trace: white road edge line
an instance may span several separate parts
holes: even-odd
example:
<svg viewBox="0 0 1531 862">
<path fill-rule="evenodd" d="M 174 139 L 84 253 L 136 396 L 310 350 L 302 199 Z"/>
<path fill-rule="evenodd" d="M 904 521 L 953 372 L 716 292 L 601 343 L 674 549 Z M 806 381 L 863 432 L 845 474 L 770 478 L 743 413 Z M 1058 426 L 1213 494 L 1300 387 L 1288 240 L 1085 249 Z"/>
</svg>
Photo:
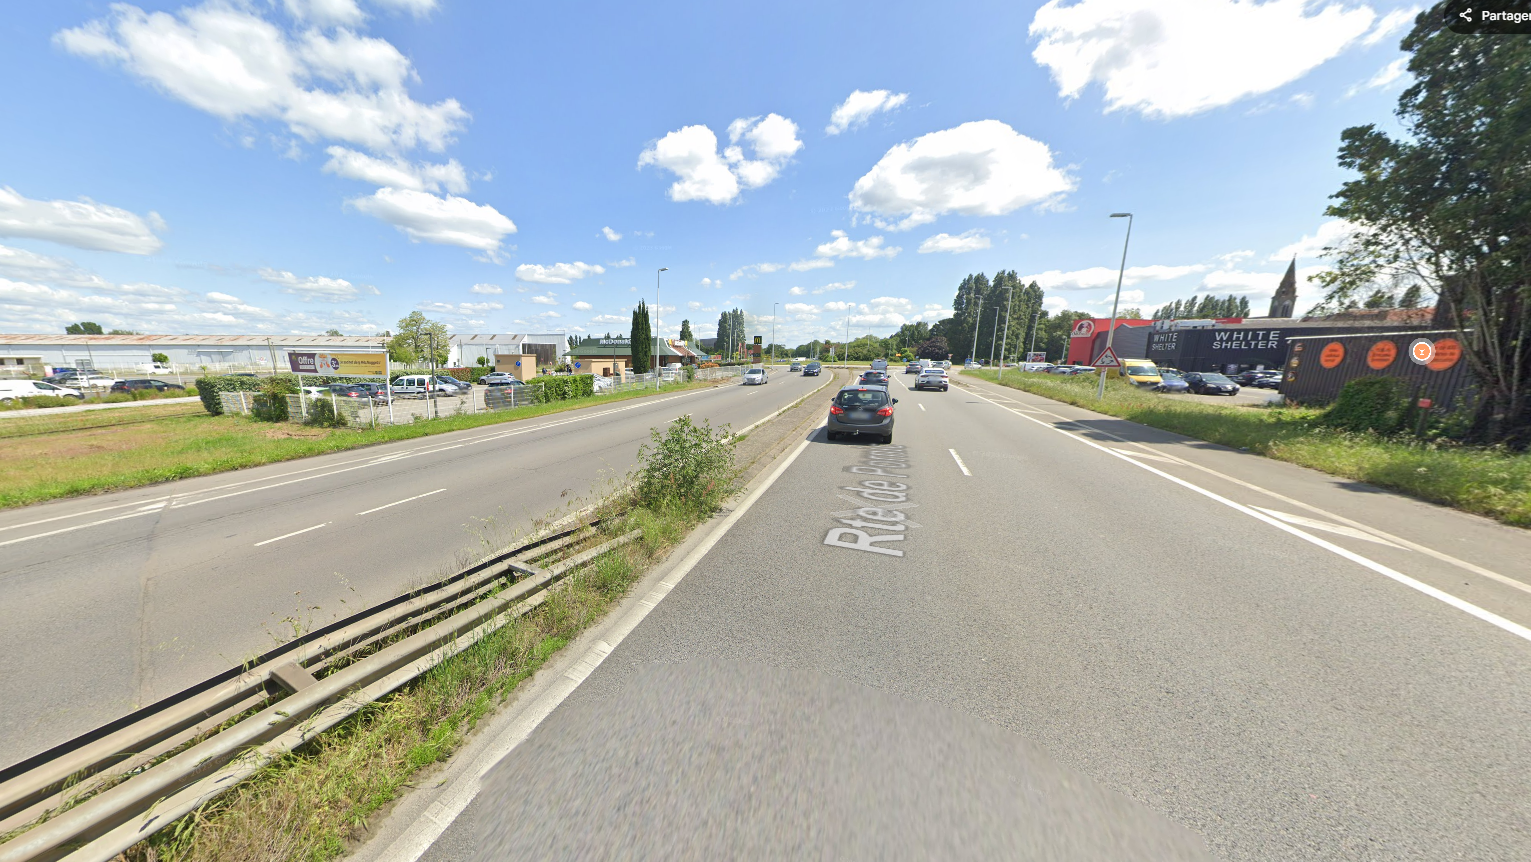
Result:
<svg viewBox="0 0 1531 862">
<path fill-rule="evenodd" d="M 428 807 L 421 817 L 380 855 L 380 862 L 416 862 L 434 843 L 465 809 L 481 789 L 483 777 L 518 745 L 523 742 L 642 621 L 683 579 L 752 507 L 809 445 L 811 434 L 753 491 L 682 561 L 672 573 L 658 584 L 601 640 L 592 645 L 571 669 L 551 684 L 494 745 L 483 752 L 458 782 Z"/>
<path fill-rule="evenodd" d="M 962 473 L 966 476 L 971 476 L 973 475 L 969 469 L 958 454 L 954 449 L 948 449 L 949 452 L 956 462 Z"/>
<path fill-rule="evenodd" d="M 329 522 L 321 524 L 290 533 L 260 542 L 254 544 L 255 548 L 265 545 L 298 535 L 322 528 L 329 525 Z"/>
<path fill-rule="evenodd" d="M 440 489 L 393 502 L 385 505 L 357 513 L 357 517 L 372 513 L 398 505 L 420 499 L 440 493 L 444 492 L 448 489 Z"/>
<path fill-rule="evenodd" d="M 1083 443 L 1108 455 L 1147 471 L 1253 518 L 1284 531 L 1444 603 L 1531 643 L 1531 629 L 1507 619 L 1437 588 L 1424 583 L 1380 563 L 1303 531 L 1254 509 L 1229 499 L 1128 456 L 1049 423 L 1005 407 L 975 392 L 978 397 L 1027 420 Z"/>
<path fill-rule="evenodd" d="M 1486 568 L 1360 522 L 1226 474 L 1203 465 L 1152 449 L 1144 443 L 1129 440 L 1099 429 L 1095 431 L 1180 465 L 1197 470 L 1252 491 L 1263 494 L 1286 504 L 1297 507 L 1361 531 L 1369 533 L 1403 548 L 1423 554 L 1518 590 L 1531 594 L 1531 585 Z M 1027 405 L 1037 411 L 1066 422 L 1076 421 L 1034 405 Z"/>
<path fill-rule="evenodd" d="M 923 403 L 919 403 L 918 405 L 922 412 L 923 412 L 927 411 Z"/>
<path fill-rule="evenodd" d="M 100 520 L 57 529 L 47 532 L 20 537 L 0 542 L 0 547 L 40 538 L 51 536 L 131 518 L 163 511 L 166 505 L 164 501 L 149 507 L 126 514 Z"/>
</svg>

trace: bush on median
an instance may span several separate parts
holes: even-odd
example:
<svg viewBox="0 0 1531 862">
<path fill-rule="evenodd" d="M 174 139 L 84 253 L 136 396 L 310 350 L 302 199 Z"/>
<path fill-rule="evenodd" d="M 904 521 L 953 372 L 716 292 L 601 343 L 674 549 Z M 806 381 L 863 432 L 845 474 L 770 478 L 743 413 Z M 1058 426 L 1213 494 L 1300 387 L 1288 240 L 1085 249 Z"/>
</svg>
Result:
<svg viewBox="0 0 1531 862">
<path fill-rule="evenodd" d="M 695 514 L 709 513 L 736 489 L 739 475 L 734 456 L 736 439 L 725 426 L 715 430 L 705 420 L 697 426 L 688 414 L 673 421 L 662 431 L 658 428 L 651 429 L 651 442 L 640 447 L 637 460 L 642 466 L 635 477 L 634 492 L 636 504 L 656 511 L 679 509 Z"/>
</svg>

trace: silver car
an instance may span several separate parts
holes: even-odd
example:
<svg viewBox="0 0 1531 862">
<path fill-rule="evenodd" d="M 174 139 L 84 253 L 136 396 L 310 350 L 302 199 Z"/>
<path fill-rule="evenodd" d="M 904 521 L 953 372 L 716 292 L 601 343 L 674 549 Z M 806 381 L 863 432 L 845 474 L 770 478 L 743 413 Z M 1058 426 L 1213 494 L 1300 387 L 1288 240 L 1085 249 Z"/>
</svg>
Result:
<svg viewBox="0 0 1531 862">
<path fill-rule="evenodd" d="M 763 385 L 768 383 L 768 376 L 765 368 L 750 368 L 745 373 L 743 379 L 743 385 Z"/>
</svg>

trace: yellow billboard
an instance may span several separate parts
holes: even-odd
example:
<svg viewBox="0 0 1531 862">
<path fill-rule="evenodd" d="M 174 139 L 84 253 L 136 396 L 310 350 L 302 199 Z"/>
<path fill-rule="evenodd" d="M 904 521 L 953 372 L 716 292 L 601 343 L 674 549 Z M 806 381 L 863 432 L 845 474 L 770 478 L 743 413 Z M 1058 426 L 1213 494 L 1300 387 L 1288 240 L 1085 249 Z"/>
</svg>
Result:
<svg viewBox="0 0 1531 862">
<path fill-rule="evenodd" d="M 385 376 L 387 372 L 386 355 L 380 352 L 367 353 L 288 352 L 290 369 L 295 373 L 337 376 Z"/>
</svg>

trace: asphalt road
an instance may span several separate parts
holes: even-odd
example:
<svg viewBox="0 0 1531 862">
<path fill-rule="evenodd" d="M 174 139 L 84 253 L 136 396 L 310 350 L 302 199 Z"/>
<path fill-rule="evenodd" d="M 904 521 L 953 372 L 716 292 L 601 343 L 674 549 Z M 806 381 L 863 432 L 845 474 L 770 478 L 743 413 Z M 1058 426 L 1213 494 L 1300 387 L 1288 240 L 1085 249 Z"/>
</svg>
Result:
<svg viewBox="0 0 1531 862">
<path fill-rule="evenodd" d="M 0 767 L 4 767 L 257 655 L 293 633 L 355 612 L 509 544 L 517 533 L 627 473 L 650 430 L 683 414 L 740 429 L 801 398 L 823 381 L 780 372 L 764 387 L 727 386 L 620 402 L 526 420 L 229 473 L 0 513 L 0 632 L 4 633 L 0 686 Z"/>
<path fill-rule="evenodd" d="M 486 777 L 484 789 L 423 855 L 428 861 L 541 858 L 1196 858 L 1198 839 L 1218 858 L 1238 860 L 1524 860 L 1531 831 L 1531 629 L 1531 535 L 1299 468 L 1155 431 L 986 384 L 928 393 L 902 392 L 900 381 L 895 445 L 828 443 L 820 429 L 771 488 L 547 718 Z"/>
</svg>

